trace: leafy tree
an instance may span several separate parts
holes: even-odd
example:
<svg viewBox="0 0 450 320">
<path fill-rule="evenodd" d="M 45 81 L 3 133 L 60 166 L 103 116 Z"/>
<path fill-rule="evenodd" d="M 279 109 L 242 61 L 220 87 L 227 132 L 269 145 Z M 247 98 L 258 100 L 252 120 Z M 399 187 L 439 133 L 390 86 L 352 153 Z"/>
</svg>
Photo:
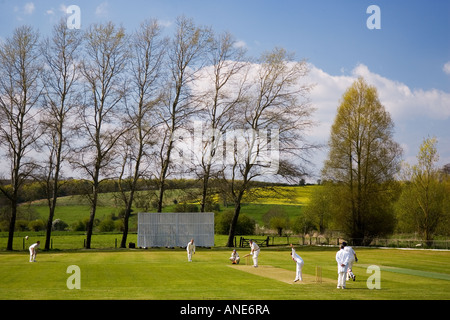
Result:
<svg viewBox="0 0 450 320">
<path fill-rule="evenodd" d="M 234 215 L 233 211 L 226 211 L 215 214 L 215 233 L 223 235 L 228 235 L 230 225 Z M 236 227 L 236 235 L 249 235 L 254 234 L 255 230 L 256 224 L 255 220 L 251 218 L 244 214 L 239 216 L 239 218 Z"/>
<path fill-rule="evenodd" d="M 331 223 L 332 219 L 332 200 L 330 186 L 326 183 L 325 185 L 314 188 L 308 205 L 303 208 L 304 219 L 310 222 L 319 233 L 324 233 Z"/>
<path fill-rule="evenodd" d="M 446 181 L 436 164 L 440 158 L 436 148 L 437 138 L 426 138 L 420 147 L 416 165 L 410 165 L 406 163 L 403 172 L 403 176 L 406 181 L 400 198 L 398 202 L 397 210 L 400 228 L 409 231 L 418 231 L 422 236 L 424 240 L 430 244 L 440 224 L 448 220 L 448 213 L 445 209 L 449 199 Z"/>
<path fill-rule="evenodd" d="M 376 88 L 367 84 L 363 78 L 359 78 L 344 94 L 331 130 L 331 136 L 329 142 L 329 154 L 324 166 L 323 173 L 324 179 L 334 182 L 334 188 L 340 192 L 334 194 L 333 207 L 336 224 L 349 238 L 353 238 L 356 243 L 369 243 L 373 237 L 388 234 L 393 231 L 395 222 L 392 212 L 392 204 L 396 196 L 396 183 L 394 177 L 399 170 L 402 151 L 398 143 L 393 140 L 394 124 L 389 114 L 379 100 Z"/>
<path fill-rule="evenodd" d="M 272 206 L 268 211 L 262 218 L 265 226 L 276 230 L 279 236 L 283 235 L 282 234 L 283 229 L 287 229 L 289 226 L 289 216 L 281 206 Z"/>
<path fill-rule="evenodd" d="M 295 234 L 302 234 L 304 235 L 309 234 L 315 230 L 316 230 L 316 228 L 312 220 L 306 215 L 302 213 L 302 214 L 294 218 L 292 222 L 290 227 L 294 233 Z"/>
</svg>

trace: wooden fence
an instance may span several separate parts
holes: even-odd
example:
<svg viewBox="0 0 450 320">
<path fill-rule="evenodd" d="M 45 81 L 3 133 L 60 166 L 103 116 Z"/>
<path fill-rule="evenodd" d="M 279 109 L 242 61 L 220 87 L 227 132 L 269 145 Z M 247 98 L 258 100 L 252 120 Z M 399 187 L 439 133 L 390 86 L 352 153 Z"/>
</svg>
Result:
<svg viewBox="0 0 450 320">
<path fill-rule="evenodd" d="M 249 247 L 248 240 L 252 239 L 261 246 L 282 246 L 291 244 L 305 246 L 339 246 L 345 240 L 351 247 L 361 242 L 362 239 L 344 239 L 337 237 L 324 237 L 320 236 L 316 237 L 303 236 L 299 235 L 287 235 L 285 236 L 268 236 L 265 238 L 249 238 L 239 237 L 239 243 L 237 243 L 237 237 L 235 237 L 235 246 L 244 247 Z M 418 249 L 422 248 L 431 249 L 450 249 L 450 240 L 438 240 L 426 241 L 419 239 L 383 239 L 375 238 L 366 246 L 371 247 L 381 247 L 404 248 L 413 248 Z"/>
</svg>

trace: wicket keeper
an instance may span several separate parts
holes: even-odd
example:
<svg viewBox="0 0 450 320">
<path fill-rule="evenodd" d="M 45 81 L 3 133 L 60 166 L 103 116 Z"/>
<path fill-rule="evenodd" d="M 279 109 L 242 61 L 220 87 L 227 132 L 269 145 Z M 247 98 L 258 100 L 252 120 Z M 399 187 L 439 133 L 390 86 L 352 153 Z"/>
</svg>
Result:
<svg viewBox="0 0 450 320">
<path fill-rule="evenodd" d="M 240 259 L 239 255 L 235 249 L 232 252 L 231 257 L 229 259 L 232 263 L 233 264 L 239 264 L 240 260 Z"/>
</svg>

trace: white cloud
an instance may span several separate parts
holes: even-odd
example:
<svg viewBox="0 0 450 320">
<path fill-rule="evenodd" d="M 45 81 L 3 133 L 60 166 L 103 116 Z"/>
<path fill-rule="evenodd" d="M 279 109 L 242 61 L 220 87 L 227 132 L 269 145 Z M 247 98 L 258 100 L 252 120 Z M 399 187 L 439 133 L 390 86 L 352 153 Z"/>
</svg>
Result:
<svg viewBox="0 0 450 320">
<path fill-rule="evenodd" d="M 334 121 L 342 96 L 358 77 L 364 77 L 368 84 L 376 87 L 380 101 L 390 114 L 394 122 L 396 131 L 406 136 L 411 136 L 412 132 L 419 138 L 432 134 L 438 135 L 442 130 L 444 123 L 450 119 L 450 93 L 435 89 L 426 90 L 422 89 L 412 89 L 402 82 L 392 80 L 373 72 L 365 65 L 359 64 L 347 75 L 332 75 L 310 63 L 310 71 L 304 82 L 314 85 L 309 97 L 312 105 L 316 110 L 313 116 L 318 125 L 309 134 L 310 138 L 322 143 L 326 143 L 330 133 L 331 126 Z M 207 83 L 199 82 L 195 84 L 204 89 L 208 87 L 208 77 L 203 77 Z M 407 140 L 398 142 L 411 145 Z M 432 131 L 434 130 L 439 133 L 425 132 L 425 130 Z M 410 146 L 409 150 L 413 151 L 414 148 Z"/>
<path fill-rule="evenodd" d="M 381 102 L 394 118 L 403 118 L 424 117 L 439 120 L 450 118 L 450 93 L 435 89 L 428 90 L 418 89 L 411 90 L 406 84 L 386 78 L 378 74 L 371 72 L 367 66 L 360 64 L 352 72 L 355 77 L 363 76 L 367 82 L 377 88 Z"/>
<path fill-rule="evenodd" d="M 24 19 L 23 15 L 32 15 L 35 10 L 35 6 L 33 2 L 27 2 L 22 8 L 17 6 L 14 6 L 13 8 L 13 12 L 17 14 L 15 17 L 17 21 L 23 21 Z"/>
<path fill-rule="evenodd" d="M 168 28 L 171 26 L 172 26 L 173 22 L 169 20 L 158 20 L 158 23 L 161 27 Z"/>
<path fill-rule="evenodd" d="M 448 61 L 448 62 L 444 64 L 443 69 L 443 70 L 446 74 L 450 75 L 450 61 Z"/>
<path fill-rule="evenodd" d="M 59 7 L 59 11 L 65 14 L 67 13 L 67 6 L 65 4 L 61 4 Z"/>
<path fill-rule="evenodd" d="M 320 124 L 311 131 L 308 137 L 312 142 L 327 143 L 332 126 L 343 94 L 359 76 L 363 76 L 366 81 L 377 88 L 379 99 L 386 109 L 391 114 L 395 127 L 394 139 L 402 146 L 404 152 L 404 160 L 409 161 L 415 158 L 422 139 L 428 136 L 436 136 L 440 142 L 439 150 L 440 154 L 440 165 L 450 162 L 450 147 L 445 146 L 448 141 L 448 129 L 450 125 L 450 93 L 435 89 L 426 90 L 422 89 L 412 89 L 405 84 L 372 72 L 366 65 L 359 64 L 347 75 L 332 75 L 311 64 L 307 81 L 316 84 L 310 95 L 311 102 L 316 109 L 313 118 Z M 318 151 L 313 158 L 319 169 L 326 157 L 325 151 Z"/>
<path fill-rule="evenodd" d="M 29 15 L 30 15 L 34 12 L 35 8 L 35 7 L 34 3 L 30 2 L 28 3 L 26 3 L 24 7 L 24 14 Z"/>
<path fill-rule="evenodd" d="M 239 40 L 235 42 L 234 45 L 235 48 L 247 48 L 247 45 L 245 41 Z"/>
<path fill-rule="evenodd" d="M 308 80 L 316 84 L 311 94 L 311 99 L 313 103 L 318 109 L 318 114 L 325 116 L 331 113 L 334 115 L 344 92 L 349 88 L 356 79 L 361 76 L 371 85 L 376 87 L 381 102 L 390 113 L 394 120 L 413 119 L 411 118 L 423 117 L 428 119 L 441 120 L 450 118 L 450 93 L 435 89 L 426 90 L 420 89 L 411 89 L 406 84 L 392 80 L 370 71 L 366 65 L 358 64 L 352 71 L 350 76 L 333 76 L 318 68 L 312 65 Z M 330 121 L 329 115 L 323 120 Z"/>
<path fill-rule="evenodd" d="M 108 14 L 108 11 L 109 5 L 107 1 L 104 1 L 106 2 L 102 2 L 99 6 L 98 5 L 95 12 L 96 16 L 104 16 Z"/>
</svg>

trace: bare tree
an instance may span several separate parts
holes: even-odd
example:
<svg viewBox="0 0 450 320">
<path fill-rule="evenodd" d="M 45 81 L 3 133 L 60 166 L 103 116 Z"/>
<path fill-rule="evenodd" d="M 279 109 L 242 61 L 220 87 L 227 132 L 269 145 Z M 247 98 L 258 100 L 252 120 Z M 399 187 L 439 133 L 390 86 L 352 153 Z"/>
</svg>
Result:
<svg viewBox="0 0 450 320">
<path fill-rule="evenodd" d="M 10 162 L 10 187 L 0 185 L 0 190 L 10 202 L 11 210 L 7 250 L 13 250 L 13 240 L 20 189 L 26 179 L 29 178 L 36 166 L 33 159 L 29 157 L 29 153 L 33 150 L 39 135 L 37 128 L 38 105 L 41 94 L 40 77 L 41 65 L 37 48 L 39 36 L 31 27 L 23 26 L 16 29 L 11 37 L 0 44 L 0 146 L 5 149 L 6 157 Z"/>
<path fill-rule="evenodd" d="M 274 50 L 263 54 L 258 64 L 253 65 L 248 77 L 251 87 L 247 94 L 247 99 L 242 103 L 240 113 L 240 120 L 234 124 L 234 132 L 227 132 L 227 159 L 232 161 L 223 176 L 235 205 L 235 209 L 230 228 L 227 246 L 233 246 L 235 230 L 241 208 L 241 202 L 245 192 L 249 192 L 251 181 L 264 176 L 271 176 L 280 175 L 285 177 L 298 176 L 303 173 L 304 169 L 302 162 L 306 158 L 305 154 L 314 149 L 314 145 L 308 144 L 304 138 L 305 131 L 311 128 L 313 124 L 311 117 L 313 109 L 306 98 L 312 86 L 301 81 L 308 73 L 308 68 L 305 61 L 296 61 L 284 49 L 276 48 Z"/>
<path fill-rule="evenodd" d="M 170 172 L 169 169 L 172 163 L 172 154 L 174 150 L 174 143 L 176 131 L 181 128 L 191 116 L 197 112 L 196 107 L 196 103 L 190 86 L 197 77 L 197 72 L 205 61 L 203 54 L 206 53 L 211 40 L 211 31 L 207 28 L 200 27 L 196 26 L 192 20 L 180 16 L 177 20 L 177 30 L 169 46 L 168 53 L 168 66 L 169 78 L 167 82 L 165 96 L 159 112 L 160 113 L 162 122 L 158 144 L 158 154 L 159 172 L 156 173 L 159 187 L 158 212 L 162 211 L 164 193 L 166 186 L 166 180 Z"/>
<path fill-rule="evenodd" d="M 125 84 L 124 73 L 128 56 L 128 51 L 125 31 L 122 27 L 118 28 L 111 22 L 105 24 L 94 24 L 85 33 L 85 45 L 84 56 L 81 63 L 81 72 L 85 86 L 85 95 L 86 99 L 79 111 L 81 142 L 74 153 L 75 157 L 71 161 L 74 166 L 82 170 L 90 179 L 92 186 L 92 192 L 89 196 L 91 207 L 90 217 L 87 230 L 86 248 L 90 249 L 100 185 L 102 181 L 108 178 L 113 170 L 112 163 L 114 159 L 113 151 L 118 141 L 125 131 L 121 124 L 119 115 L 125 92 Z"/>
<path fill-rule="evenodd" d="M 11 209 L 7 250 L 13 250 L 13 237 L 20 189 L 26 179 L 30 177 L 36 167 L 32 158 L 28 155 L 36 146 L 36 141 L 39 136 L 36 119 L 38 112 L 37 108 L 41 92 L 39 85 L 39 74 L 40 70 L 39 57 L 37 53 L 38 35 L 31 27 L 23 26 L 14 31 L 13 36 L 0 45 L 0 144 L 4 149 L 6 156 L 10 161 L 10 186 L 0 186 L 0 190 L 6 197 L 10 203 Z"/>
<path fill-rule="evenodd" d="M 196 141 L 196 149 L 200 148 L 199 152 L 194 152 L 194 162 L 200 164 L 198 167 L 200 170 L 197 174 L 202 181 L 201 212 L 204 212 L 210 188 L 209 181 L 216 171 L 220 173 L 223 169 L 222 135 L 233 123 L 237 115 L 236 108 L 244 97 L 246 80 L 245 79 L 248 65 L 245 60 L 245 50 L 237 46 L 235 41 L 230 33 L 224 33 L 215 36 L 211 49 L 208 55 L 210 66 L 204 68 L 202 80 L 198 81 L 204 92 L 200 103 L 201 111 L 205 116 L 201 127 L 202 131 Z M 193 168 L 197 168 L 196 164 Z"/>
<path fill-rule="evenodd" d="M 44 40 L 41 49 L 42 54 L 46 68 L 43 73 L 44 95 L 44 108 L 41 122 L 44 134 L 44 144 L 48 149 L 48 158 L 44 165 L 45 179 L 45 186 L 49 211 L 46 234 L 45 249 L 49 251 L 53 219 L 56 207 L 62 173 L 62 164 L 67 158 L 69 150 L 70 125 L 69 125 L 71 113 L 81 98 L 76 87 L 79 75 L 77 61 L 79 56 L 78 51 L 81 41 L 80 30 L 71 30 L 66 27 L 66 23 L 63 19 L 53 28 L 53 38 Z"/>
<path fill-rule="evenodd" d="M 156 20 L 142 22 L 139 30 L 131 38 L 132 55 L 130 61 L 131 84 L 126 105 L 126 116 L 124 121 L 130 129 L 123 137 L 121 144 L 122 163 L 118 183 L 122 200 L 125 206 L 124 229 L 120 247 L 125 248 L 128 231 L 128 222 L 132 210 L 134 195 L 137 190 L 139 180 L 147 172 L 149 163 L 145 161 L 148 157 L 147 150 L 150 150 L 154 142 L 156 122 L 155 107 L 161 98 L 161 79 L 162 66 L 167 45 L 167 40 L 161 37 L 161 28 Z"/>
</svg>

